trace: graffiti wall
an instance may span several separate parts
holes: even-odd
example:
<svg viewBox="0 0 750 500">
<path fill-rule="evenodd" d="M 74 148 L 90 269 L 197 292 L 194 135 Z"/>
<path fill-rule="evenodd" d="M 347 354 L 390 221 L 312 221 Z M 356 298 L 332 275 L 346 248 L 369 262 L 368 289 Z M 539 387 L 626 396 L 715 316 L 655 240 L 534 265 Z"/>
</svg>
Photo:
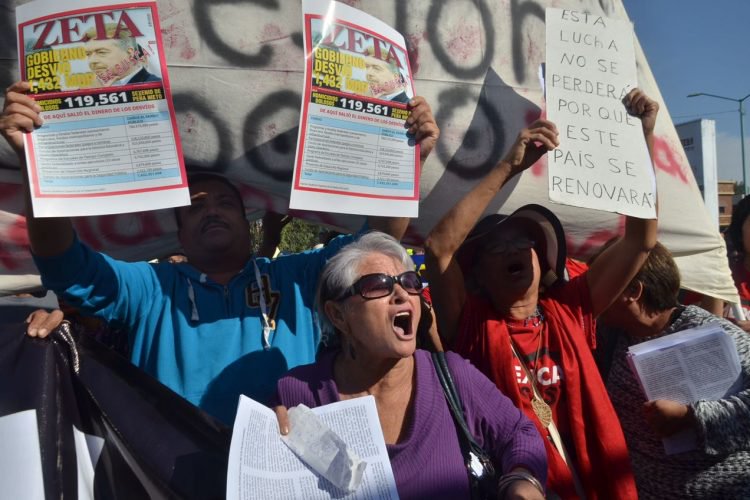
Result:
<svg viewBox="0 0 750 500">
<path fill-rule="evenodd" d="M 410 227 L 406 241 L 418 244 L 440 216 L 500 159 L 520 129 L 545 112 L 538 73 L 545 56 L 544 12 L 547 5 L 624 19 L 628 17 L 620 0 L 409 0 L 351 0 L 346 3 L 375 15 L 406 36 L 417 92 L 430 100 L 442 135 L 422 174 L 420 216 Z M 158 5 L 184 152 L 189 169 L 211 169 L 225 174 L 239 183 L 250 208 L 287 212 L 301 98 L 303 62 L 300 7 L 296 1 L 266 0 L 161 0 Z M 731 299 L 735 295 L 729 277 L 723 243 L 706 213 L 699 192 L 642 50 L 636 45 L 639 85 L 663 104 L 657 126 L 656 163 L 662 240 L 677 255 L 688 288 Z M 80 238 L 95 248 L 131 260 L 157 257 L 178 248 L 171 211 L 77 219 L 75 224 Z M 546 164 L 544 159 L 501 192 L 490 209 L 506 213 L 530 201 L 549 206 L 564 221 L 571 253 L 581 258 L 622 229 L 621 216 L 551 204 L 547 197 Z M 28 252 L 19 181 L 18 161 L 3 142 L 0 151 L 0 294 L 35 285 L 34 268 Z M 17 78 L 14 29 L 14 0 L 0 7 L 0 83 L 4 88 Z M 294 215 L 336 227 L 354 229 L 362 225 L 361 217 L 309 212 Z"/>
</svg>

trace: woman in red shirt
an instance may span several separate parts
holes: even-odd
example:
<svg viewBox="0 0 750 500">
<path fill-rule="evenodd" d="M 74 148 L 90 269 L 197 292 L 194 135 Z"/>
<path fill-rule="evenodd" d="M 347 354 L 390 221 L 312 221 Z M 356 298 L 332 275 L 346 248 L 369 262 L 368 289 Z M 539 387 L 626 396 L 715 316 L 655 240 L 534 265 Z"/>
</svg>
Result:
<svg viewBox="0 0 750 500">
<path fill-rule="evenodd" d="M 535 204 L 522 207 L 507 218 L 492 214 L 476 224 L 498 191 L 514 176 L 522 172 L 559 144 L 556 126 L 547 120 L 537 120 L 521 132 L 505 158 L 442 218 L 426 241 L 426 266 L 440 332 L 456 351 L 468 358 L 529 416 L 546 439 L 549 470 L 547 490 L 563 498 L 612 499 L 637 497 L 623 434 L 590 351 L 595 347 L 595 317 L 607 308 L 621 293 L 640 268 L 656 242 L 656 221 L 627 217 L 624 236 L 604 252 L 589 270 L 567 281 L 565 240 L 561 225 L 552 212 Z M 639 117 L 650 152 L 653 146 L 653 130 L 659 105 L 636 88 L 626 97 L 628 112 Z"/>
</svg>

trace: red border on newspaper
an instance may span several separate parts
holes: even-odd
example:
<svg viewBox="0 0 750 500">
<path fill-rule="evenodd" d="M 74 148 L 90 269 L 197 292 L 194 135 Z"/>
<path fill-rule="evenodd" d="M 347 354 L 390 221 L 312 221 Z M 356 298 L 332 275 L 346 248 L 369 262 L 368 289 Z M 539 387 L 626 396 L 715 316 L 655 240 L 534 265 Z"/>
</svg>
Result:
<svg viewBox="0 0 750 500">
<path fill-rule="evenodd" d="M 415 163 L 414 189 L 411 196 L 398 196 L 380 195 L 365 193 L 354 193 L 346 191 L 318 188 L 304 187 L 300 186 L 301 167 L 296 170 L 294 181 L 294 190 L 307 191 L 366 198 L 400 200 L 419 200 L 419 194 L 420 164 L 418 160 L 419 156 L 419 143 L 414 149 Z M 312 73 L 312 57 L 307 57 L 306 62 L 304 105 L 301 124 L 307 123 L 308 113 L 310 102 L 310 96 L 313 88 L 309 78 Z M 386 41 L 403 51 L 411 75 L 410 63 L 406 49 L 383 36 L 359 25 L 342 20 L 336 18 L 335 23 L 345 25 L 367 33 L 375 37 Z M 306 32 L 306 48 L 312 50 L 311 19 L 322 19 L 323 16 L 316 14 L 306 14 L 305 18 Z M 300 132 L 300 145 L 298 149 L 297 165 L 302 165 L 306 135 L 306 127 L 303 126 Z M 387 103 L 376 98 L 364 97 L 360 99 L 377 103 Z M 407 108 L 403 104 L 386 101 L 390 106 Z M 340 94 L 330 89 L 325 89 L 325 93 Z M 410 82 L 413 92 L 413 81 L 410 77 Z M 352 94 L 339 93 L 348 97 Z"/>
<path fill-rule="evenodd" d="M 118 86 L 117 91 L 123 91 L 134 89 L 163 88 L 174 135 L 180 174 L 180 183 L 167 186 L 116 191 L 103 193 L 57 194 L 44 194 L 40 192 L 38 176 L 33 144 L 31 140 L 25 141 L 29 152 L 28 156 L 31 175 L 30 182 L 36 198 L 93 198 L 178 189 L 188 186 L 181 146 L 172 99 L 171 90 L 162 41 L 160 23 L 156 2 L 134 2 L 70 10 L 36 18 L 18 25 L 18 46 L 23 48 L 23 55 L 20 59 L 19 64 L 21 75 L 26 75 L 25 60 L 26 56 L 23 35 L 24 27 L 44 21 L 79 14 L 98 12 L 105 10 L 129 10 L 141 8 L 147 8 L 151 10 L 153 24 L 154 36 L 157 46 L 162 81 L 151 84 L 126 85 Z M 28 94 L 35 99 L 40 98 L 61 97 L 88 94 L 98 94 L 104 91 L 111 92 L 111 89 L 104 90 L 98 88 L 73 91 L 50 92 L 39 95 Z"/>
</svg>

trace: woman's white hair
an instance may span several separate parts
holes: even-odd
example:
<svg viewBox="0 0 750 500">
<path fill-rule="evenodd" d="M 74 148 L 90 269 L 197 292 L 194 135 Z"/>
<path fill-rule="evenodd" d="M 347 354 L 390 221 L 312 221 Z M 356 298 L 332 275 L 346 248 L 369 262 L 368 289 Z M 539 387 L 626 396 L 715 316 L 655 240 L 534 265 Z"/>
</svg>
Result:
<svg viewBox="0 0 750 500">
<path fill-rule="evenodd" d="M 326 315 L 324 309 L 325 303 L 330 300 L 336 300 L 360 278 L 359 271 L 360 265 L 369 255 L 378 254 L 387 256 L 402 264 L 405 270 L 412 270 L 416 267 L 406 250 L 396 239 L 389 235 L 378 231 L 372 231 L 363 235 L 353 242 L 342 248 L 325 266 L 320 275 L 316 296 L 316 305 L 318 312 L 318 317 L 324 342 L 329 341 L 336 336 L 336 329 Z"/>
</svg>

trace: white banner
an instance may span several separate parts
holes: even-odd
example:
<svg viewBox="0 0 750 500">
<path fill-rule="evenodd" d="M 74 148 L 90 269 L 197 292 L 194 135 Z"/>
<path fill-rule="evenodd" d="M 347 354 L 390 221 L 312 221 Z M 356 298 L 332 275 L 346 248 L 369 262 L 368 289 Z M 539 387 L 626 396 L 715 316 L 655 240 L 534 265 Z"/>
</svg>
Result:
<svg viewBox="0 0 750 500">
<path fill-rule="evenodd" d="M 160 22 L 187 170 L 210 167 L 237 180 L 250 207 L 287 212 L 298 129 L 304 58 L 301 28 L 301 11 L 299 2 L 266 3 L 163 0 L 159 3 Z M 545 8 L 553 4 L 552 0 L 534 0 L 429 2 L 425 0 L 362 0 L 357 7 L 375 16 L 404 34 L 417 90 L 430 101 L 442 134 L 421 175 L 420 217 L 413 222 L 404 241 L 418 244 L 442 215 L 500 159 L 521 129 L 544 112 L 543 94 L 538 82 L 538 70 L 545 57 Z M 660 240 L 674 253 L 687 288 L 734 301 L 737 297 L 729 273 L 723 241 L 706 211 L 668 112 L 641 49 L 635 45 L 639 86 L 661 105 L 656 127 L 654 163 L 659 194 Z M 489 209 L 505 213 L 532 201 L 550 207 L 565 225 L 570 253 L 583 258 L 622 229 L 622 215 L 552 204 L 548 200 L 546 159 L 541 161 L 504 189 Z M 137 260 L 163 255 L 178 249 L 172 211 L 76 219 L 80 239 L 117 257 Z M 7 293 L 36 285 L 34 267 L 27 248 L 17 156 L 3 143 L 0 147 L 0 292 Z M 19 78 L 13 34 L 15 0 L 11 0 L 0 20 L 0 79 L 3 88 Z M 554 1 L 555 6 L 626 20 L 627 15 L 620 0 Z M 363 217 L 318 212 L 292 212 L 299 217 L 333 226 L 357 230 Z"/>
</svg>

